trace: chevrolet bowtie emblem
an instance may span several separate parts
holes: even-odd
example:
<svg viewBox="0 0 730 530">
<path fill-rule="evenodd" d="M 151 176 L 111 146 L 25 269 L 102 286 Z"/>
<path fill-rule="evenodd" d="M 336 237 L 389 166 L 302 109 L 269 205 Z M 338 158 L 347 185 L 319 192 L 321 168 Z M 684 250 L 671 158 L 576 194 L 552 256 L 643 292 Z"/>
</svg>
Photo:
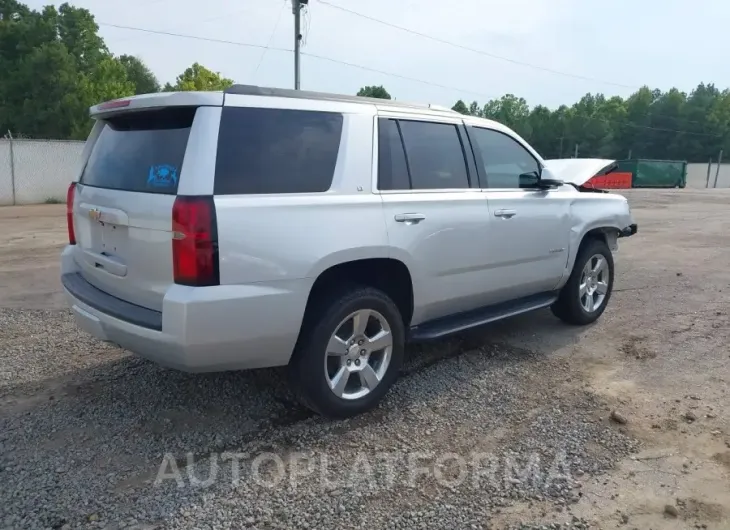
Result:
<svg viewBox="0 0 730 530">
<path fill-rule="evenodd" d="M 93 208 L 88 211 L 89 216 L 92 220 L 96 221 L 100 221 L 101 217 L 101 212 L 98 208 Z"/>
</svg>

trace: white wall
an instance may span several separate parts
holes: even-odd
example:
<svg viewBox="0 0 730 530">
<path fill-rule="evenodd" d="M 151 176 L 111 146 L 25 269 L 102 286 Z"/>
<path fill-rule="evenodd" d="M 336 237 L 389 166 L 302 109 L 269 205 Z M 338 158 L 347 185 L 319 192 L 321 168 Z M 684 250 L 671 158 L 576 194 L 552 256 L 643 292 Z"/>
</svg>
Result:
<svg viewBox="0 0 730 530">
<path fill-rule="evenodd" d="M 15 188 L 15 204 L 29 204 L 42 203 L 49 199 L 54 199 L 65 202 L 68 185 L 77 176 L 80 169 L 80 159 L 84 144 L 80 141 L 12 140 L 12 154 Z M 10 140 L 0 140 L 0 205 L 13 204 L 12 172 L 10 162 Z"/>
<path fill-rule="evenodd" d="M 707 173 L 708 163 L 691 163 L 687 165 L 687 187 L 692 188 L 705 188 L 707 184 Z M 730 188 L 730 163 L 726 164 L 721 164 L 719 175 L 718 175 L 716 188 Z M 709 187 L 713 187 L 717 170 L 717 165 L 715 162 L 711 167 L 709 183 Z"/>
<path fill-rule="evenodd" d="M 0 138 L 0 205 L 12 204 L 12 193 L 11 166 L 10 142 Z"/>
</svg>

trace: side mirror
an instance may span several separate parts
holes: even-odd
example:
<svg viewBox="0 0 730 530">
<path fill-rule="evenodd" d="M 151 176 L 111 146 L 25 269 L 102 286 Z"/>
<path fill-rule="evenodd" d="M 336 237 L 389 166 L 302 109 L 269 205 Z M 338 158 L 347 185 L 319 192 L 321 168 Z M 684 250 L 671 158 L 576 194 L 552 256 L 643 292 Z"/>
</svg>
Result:
<svg viewBox="0 0 730 530">
<path fill-rule="evenodd" d="M 548 168 L 542 168 L 539 186 L 542 189 L 551 189 L 558 188 L 565 183 L 561 180 L 556 178 Z"/>
<path fill-rule="evenodd" d="M 533 171 L 525 173 L 519 175 L 519 188 L 535 188 L 539 187 L 540 181 L 540 176 L 537 171 Z"/>
</svg>

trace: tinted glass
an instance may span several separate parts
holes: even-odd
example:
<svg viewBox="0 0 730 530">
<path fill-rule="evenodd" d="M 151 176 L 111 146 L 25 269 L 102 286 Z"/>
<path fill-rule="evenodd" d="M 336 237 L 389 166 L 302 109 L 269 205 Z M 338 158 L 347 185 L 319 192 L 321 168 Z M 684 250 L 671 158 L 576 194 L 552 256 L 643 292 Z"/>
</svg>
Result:
<svg viewBox="0 0 730 530">
<path fill-rule="evenodd" d="M 454 125 L 411 121 L 399 121 L 408 159 L 413 189 L 434 189 L 467 188 L 469 184 L 463 151 L 456 127 Z"/>
<path fill-rule="evenodd" d="M 85 185 L 129 191 L 170 194 L 176 194 L 183 160 L 193 119 L 196 108 L 172 108 L 166 109 L 125 114 L 105 120 L 104 126 L 93 148 L 80 180 Z"/>
<path fill-rule="evenodd" d="M 215 194 L 249 194 L 323 192 L 330 188 L 337 159 L 342 130 L 343 116 L 336 113 L 274 109 L 229 107 L 223 109 L 220 128 L 214 190 Z"/>
<path fill-rule="evenodd" d="M 487 188 L 519 188 L 519 175 L 540 170 L 539 165 L 537 161 L 525 148 L 512 138 L 502 133 L 488 129 L 474 128 L 472 137 L 475 141 L 480 151 L 487 180 Z"/>
<path fill-rule="evenodd" d="M 410 189 L 410 184 L 404 150 L 397 124 L 395 120 L 379 119 L 379 142 L 378 151 L 379 155 L 378 182 L 378 188 L 381 190 L 397 190 Z"/>
</svg>

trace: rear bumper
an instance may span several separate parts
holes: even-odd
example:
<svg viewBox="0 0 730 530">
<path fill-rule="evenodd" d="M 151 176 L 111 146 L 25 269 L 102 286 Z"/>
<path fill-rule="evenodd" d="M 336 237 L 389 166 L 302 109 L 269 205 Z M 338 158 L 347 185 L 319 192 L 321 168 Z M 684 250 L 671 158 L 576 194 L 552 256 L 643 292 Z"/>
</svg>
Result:
<svg viewBox="0 0 730 530">
<path fill-rule="evenodd" d="M 165 366 L 191 372 L 219 371 L 268 367 L 286 365 L 292 353 L 300 328 L 311 283 L 307 280 L 274 282 L 262 284 L 219 286 L 199 288 L 176 285 L 171 285 L 164 298 L 162 312 L 157 312 L 125 302 L 93 287 L 79 274 L 68 251 L 63 251 L 62 281 L 66 297 L 79 327 L 99 339 L 114 343 L 132 352 Z"/>
</svg>

